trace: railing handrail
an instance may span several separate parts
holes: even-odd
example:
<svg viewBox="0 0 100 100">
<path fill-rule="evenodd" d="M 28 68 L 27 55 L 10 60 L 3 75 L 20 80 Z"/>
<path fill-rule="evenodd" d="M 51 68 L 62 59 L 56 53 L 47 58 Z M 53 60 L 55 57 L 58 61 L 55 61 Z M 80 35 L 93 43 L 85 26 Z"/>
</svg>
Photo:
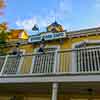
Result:
<svg viewBox="0 0 100 100">
<path fill-rule="evenodd" d="M 6 57 L 8 55 L 10 56 L 8 57 L 12 57 L 25 56 L 32 56 L 39 55 L 43 55 L 48 54 L 55 53 L 55 51 L 48 51 L 50 52 L 41 53 L 43 52 L 39 53 L 40 52 L 35 53 L 31 53 L 19 54 L 18 55 L 16 54 L 17 55 L 9 54 L 3 56 L 0 56 L 1 57 Z"/>
<path fill-rule="evenodd" d="M 78 48 L 68 49 L 58 50 L 58 53 L 63 52 L 70 52 L 74 51 L 87 50 L 96 49 L 100 49 L 100 46 L 95 46 L 97 47 L 86 47 Z"/>
<path fill-rule="evenodd" d="M 51 51 L 43 53 L 38 52 L 36 53 L 28 53 L 24 54 L 12 55 L 0 56 L 1 58 L 1 65 L 0 68 L 3 68 L 3 70 L 0 72 L 3 72 L 3 74 L 19 74 L 21 73 L 16 72 L 17 70 L 21 68 L 22 67 L 17 67 L 22 65 L 25 67 L 26 65 L 24 64 L 28 64 L 26 60 L 32 60 L 29 63 L 30 69 L 32 65 L 32 73 L 36 74 L 45 73 L 45 74 L 47 73 L 66 72 L 70 70 L 72 72 L 74 72 L 73 68 L 74 69 L 75 67 L 75 72 L 85 72 L 89 71 L 93 72 L 96 71 L 100 71 L 100 67 L 99 69 L 100 63 L 100 46 L 95 46 L 97 47 L 86 47 L 82 48 L 66 49 L 54 51 Z M 6 65 L 5 69 L 4 70 L 4 65 L 5 67 Z M 25 60 L 21 60 L 24 59 L 25 57 Z M 5 64 L 2 65 L 2 63 L 3 63 Z M 2 58 L 4 57 L 5 59 Z M 68 69 L 71 68 L 73 69 Z"/>
<path fill-rule="evenodd" d="M 68 52 L 78 51 L 83 50 L 87 50 L 96 49 L 100 49 L 100 46 L 95 46 L 97 47 L 83 47 L 79 48 L 67 49 L 58 50 L 56 51 L 57 53 Z M 55 51 L 51 51 L 43 53 L 36 52 L 38 53 L 30 53 L 20 54 L 20 56 L 29 56 L 42 55 L 48 54 L 55 53 Z M 19 55 L 9 55 L 8 53 L 9 57 L 17 57 Z M 0 56 L 1 57 L 3 57 L 8 56 L 6 55 L 4 56 Z"/>
<path fill-rule="evenodd" d="M 48 54 L 55 53 L 55 51 L 48 51 L 50 52 L 41 53 L 43 52 L 39 53 L 40 52 L 34 53 L 30 53 L 22 54 L 22 56 L 31 56 L 40 55 L 44 55 Z"/>
<path fill-rule="evenodd" d="M 1 58 L 6 56 L 0 56 Z"/>
</svg>

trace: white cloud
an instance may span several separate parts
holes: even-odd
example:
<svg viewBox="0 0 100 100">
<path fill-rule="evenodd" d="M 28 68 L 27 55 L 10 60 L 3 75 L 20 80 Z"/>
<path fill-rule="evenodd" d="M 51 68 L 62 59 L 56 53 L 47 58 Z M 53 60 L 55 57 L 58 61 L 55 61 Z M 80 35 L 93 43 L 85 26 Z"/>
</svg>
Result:
<svg viewBox="0 0 100 100">
<path fill-rule="evenodd" d="M 37 23 L 37 19 L 35 17 L 31 17 L 33 18 L 22 20 L 24 21 L 18 20 L 16 21 L 16 25 L 19 27 L 26 29 L 24 30 L 29 30 L 33 28 L 31 27 L 35 26 L 33 25 Z"/>
<path fill-rule="evenodd" d="M 94 13 L 99 13 L 100 9 L 100 0 L 95 0 L 94 4 L 93 5 L 93 9 Z"/>
<path fill-rule="evenodd" d="M 56 20 L 62 20 L 67 17 L 68 17 L 72 10 L 71 1 L 72 0 L 60 0 L 58 4 L 55 9 L 51 9 L 51 10 L 47 12 L 46 16 L 42 17 L 43 16 L 34 16 L 31 18 L 22 20 L 18 20 L 16 21 L 16 25 L 21 28 L 23 28 L 27 30 L 31 30 L 34 25 L 34 24 L 38 24 L 40 28 L 43 27 L 45 27 L 49 24 Z"/>
<path fill-rule="evenodd" d="M 100 8 L 100 0 L 96 0 L 95 2 L 95 6 L 96 8 Z"/>
</svg>

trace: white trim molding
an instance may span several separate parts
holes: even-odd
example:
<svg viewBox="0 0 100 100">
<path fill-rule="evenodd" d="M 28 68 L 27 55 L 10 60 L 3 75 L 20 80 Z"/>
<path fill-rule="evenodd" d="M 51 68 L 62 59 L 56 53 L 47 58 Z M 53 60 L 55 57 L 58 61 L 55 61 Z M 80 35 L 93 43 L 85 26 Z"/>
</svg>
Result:
<svg viewBox="0 0 100 100">
<path fill-rule="evenodd" d="M 100 44 L 100 40 L 91 40 L 85 39 L 87 40 L 82 40 L 84 41 L 77 42 L 72 45 L 72 48 L 73 50 L 76 46 L 80 46 L 82 44 L 91 44 L 95 43 L 96 44 Z"/>
<path fill-rule="evenodd" d="M 57 100 L 58 94 L 58 83 L 52 83 L 52 99 L 50 100 Z"/>
<path fill-rule="evenodd" d="M 100 44 L 100 40 L 91 40 L 85 39 L 85 40 L 78 42 L 77 42 L 72 45 L 72 49 L 74 49 L 79 46 L 86 44 Z M 76 53 L 75 52 L 77 51 L 73 51 L 72 54 L 72 64 L 70 68 L 71 73 L 72 72 L 76 72 L 77 65 L 76 62 Z M 91 46 L 94 47 L 98 47 L 96 46 Z"/>
<path fill-rule="evenodd" d="M 2 68 L 0 73 L 1 77 L 3 72 L 8 59 L 9 55 L 6 55 L 5 58 Z"/>
<path fill-rule="evenodd" d="M 20 55 L 21 56 L 17 55 L 19 56 L 15 55 L 6 55 L 5 58 L 4 62 L 2 66 L 2 68 L 0 74 L 1 75 L 7 74 L 6 75 L 9 73 L 4 73 L 4 70 L 9 67 L 11 66 L 9 66 L 7 67 L 6 65 L 9 58 L 9 57 L 20 57 L 18 64 L 17 66 L 16 64 L 17 69 L 15 73 L 16 74 L 20 74 L 20 71 L 23 63 L 24 57 Z M 25 54 L 25 50 L 24 49 L 20 49 L 20 52 L 22 52 L 22 54 Z M 13 62 L 9 62 L 12 64 L 13 64 Z M 12 58 L 11 61 L 13 60 Z M 15 58 L 17 59 L 19 58 Z"/>
<path fill-rule="evenodd" d="M 60 82 L 72 82 L 70 83 L 77 82 L 100 82 L 100 73 L 71 73 L 73 74 L 69 73 L 70 74 L 66 73 L 64 74 L 60 74 L 54 73 L 56 74 L 46 75 L 48 74 L 44 75 L 33 75 L 31 74 L 27 75 L 29 74 L 25 75 L 4 75 L 0 76 L 0 84 L 3 83 L 8 83 L 6 84 L 11 83 L 39 83 L 37 82 L 42 83 L 45 82 L 43 83 L 47 82 L 45 83 L 52 82 L 57 82 L 55 83 Z"/>
<path fill-rule="evenodd" d="M 57 48 L 55 52 L 55 56 L 58 56 L 56 54 L 58 53 L 56 53 L 60 48 L 60 46 L 58 45 L 49 45 L 51 46 L 47 45 L 46 44 L 45 48 Z M 30 75 L 33 71 L 33 68 L 35 56 L 33 56 L 31 68 L 30 71 Z M 40 48 L 37 48 L 32 52 L 37 53 L 37 50 Z M 58 67 L 55 61 L 54 66 L 57 67 Z M 59 60 L 59 56 L 56 60 L 55 58 L 56 61 Z M 55 71 L 55 68 L 52 70 Z"/>
<path fill-rule="evenodd" d="M 45 48 L 57 48 L 57 52 L 60 48 L 60 45 L 46 45 Z M 35 48 L 33 52 L 36 53 L 38 52 L 36 51 L 40 48 L 38 47 L 39 48 Z"/>
<path fill-rule="evenodd" d="M 18 69 L 16 74 L 19 74 L 24 60 L 24 57 L 22 56 L 19 63 Z M 20 53 L 21 51 L 24 56 L 25 53 L 25 49 L 20 49 Z"/>
</svg>

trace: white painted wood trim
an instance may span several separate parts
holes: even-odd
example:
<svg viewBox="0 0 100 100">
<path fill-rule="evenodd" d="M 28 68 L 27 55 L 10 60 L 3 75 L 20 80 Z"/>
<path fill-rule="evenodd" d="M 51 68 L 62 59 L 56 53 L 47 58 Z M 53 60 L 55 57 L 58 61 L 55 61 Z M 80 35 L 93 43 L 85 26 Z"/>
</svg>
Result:
<svg viewBox="0 0 100 100">
<path fill-rule="evenodd" d="M 70 83 L 77 82 L 99 82 L 100 84 L 100 73 L 98 73 L 92 74 L 94 73 L 88 74 L 90 73 L 84 74 L 86 73 L 82 74 L 83 73 L 79 74 L 57 74 L 59 75 L 55 74 L 53 76 L 53 74 L 51 75 L 47 75 L 43 76 L 45 75 L 41 76 L 43 75 L 38 76 L 30 75 L 22 75 L 16 76 L 18 75 L 12 76 L 14 75 L 10 76 L 6 75 L 0 76 L 0 83 L 8 83 L 6 84 L 11 83 L 24 83 L 22 82 L 27 83 L 38 83 L 36 82 L 42 83 L 40 82 L 44 83 L 43 82 L 49 83 L 47 82 L 52 82 L 56 83 L 61 82 L 72 82 Z"/>
<path fill-rule="evenodd" d="M 54 72 L 58 71 L 59 63 L 59 56 L 57 52 L 60 50 L 60 45 L 51 45 L 53 46 L 46 45 L 46 48 L 57 48 L 55 52 L 54 63 L 53 69 L 53 73 L 56 73 Z"/>
<path fill-rule="evenodd" d="M 76 72 L 76 66 L 77 68 L 76 61 L 76 53 L 75 52 L 77 51 L 72 51 L 72 60 L 71 65 L 69 69 L 70 72 Z"/>
<path fill-rule="evenodd" d="M 18 68 L 16 74 L 19 74 L 24 60 L 24 56 L 22 56 L 20 60 Z M 25 49 L 24 49 L 19 50 L 23 53 L 21 54 L 25 54 Z"/>
<path fill-rule="evenodd" d="M 55 52 L 54 56 L 55 54 L 54 60 L 53 71 L 54 74 L 57 70 L 57 51 L 55 51 Z"/>
<path fill-rule="evenodd" d="M 60 50 L 60 45 L 46 45 L 45 48 L 57 48 L 57 50 Z M 39 48 L 39 47 L 35 49 L 34 48 L 34 53 L 37 53 L 37 51 Z"/>
<path fill-rule="evenodd" d="M 50 100 L 57 100 L 58 88 L 58 83 L 52 83 L 52 99 Z"/>
<path fill-rule="evenodd" d="M 5 59 L 4 63 L 1 70 L 0 74 L 2 77 L 3 71 L 4 69 L 9 56 L 8 54 Z"/>
<path fill-rule="evenodd" d="M 35 56 L 33 54 L 32 62 L 30 70 L 30 72 L 28 73 L 32 74 L 33 70 L 34 65 L 33 67 L 34 64 Z"/>
<path fill-rule="evenodd" d="M 58 53 L 56 52 L 59 51 L 60 47 L 59 45 L 51 45 L 53 46 L 46 45 L 45 48 L 56 48 L 58 49 L 54 52 Z M 35 61 L 35 56 L 33 56 L 32 60 L 32 64 L 30 70 L 29 74 L 30 73 L 31 75 L 33 71 L 34 59 Z M 35 53 L 37 53 L 37 51 L 39 48 L 39 47 L 35 49 L 34 52 Z M 58 59 L 60 58 L 56 59 L 56 60 L 60 60 Z M 56 68 L 53 69 L 53 70 L 54 71 Z M 56 56 L 56 54 L 54 55 Z M 54 65 L 55 65 L 55 64 L 54 63 Z M 57 66 L 57 65 L 56 64 L 56 66 Z"/>
<path fill-rule="evenodd" d="M 75 47 L 85 43 L 88 44 L 96 43 L 95 44 L 97 43 L 100 44 L 100 40 L 91 40 L 85 39 L 85 40 L 78 42 L 77 42 L 72 45 L 72 49 L 76 48 Z"/>
<path fill-rule="evenodd" d="M 78 42 L 77 42 L 72 45 L 72 49 L 75 49 L 76 46 L 80 46 L 82 44 L 90 44 L 95 43 L 96 45 L 96 43 L 100 44 L 100 40 L 91 40 L 85 39 L 85 40 Z M 75 51 L 72 51 L 72 66 L 70 68 L 71 73 L 72 72 L 76 72 L 76 70 L 77 64 L 75 60 L 76 60 L 76 55 Z M 91 46 L 94 47 L 99 47 L 97 46 Z"/>
</svg>

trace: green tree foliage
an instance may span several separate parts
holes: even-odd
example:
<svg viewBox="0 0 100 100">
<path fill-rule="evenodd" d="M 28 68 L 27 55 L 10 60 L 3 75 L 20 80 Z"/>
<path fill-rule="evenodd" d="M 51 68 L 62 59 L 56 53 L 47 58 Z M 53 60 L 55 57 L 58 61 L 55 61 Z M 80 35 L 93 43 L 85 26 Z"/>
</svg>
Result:
<svg viewBox="0 0 100 100">
<path fill-rule="evenodd" d="M 8 38 L 8 36 L 9 32 L 5 31 L 0 31 L 0 55 L 4 55 L 5 54 L 4 50 L 6 47 L 6 43 L 7 45 L 6 41 Z"/>
</svg>

